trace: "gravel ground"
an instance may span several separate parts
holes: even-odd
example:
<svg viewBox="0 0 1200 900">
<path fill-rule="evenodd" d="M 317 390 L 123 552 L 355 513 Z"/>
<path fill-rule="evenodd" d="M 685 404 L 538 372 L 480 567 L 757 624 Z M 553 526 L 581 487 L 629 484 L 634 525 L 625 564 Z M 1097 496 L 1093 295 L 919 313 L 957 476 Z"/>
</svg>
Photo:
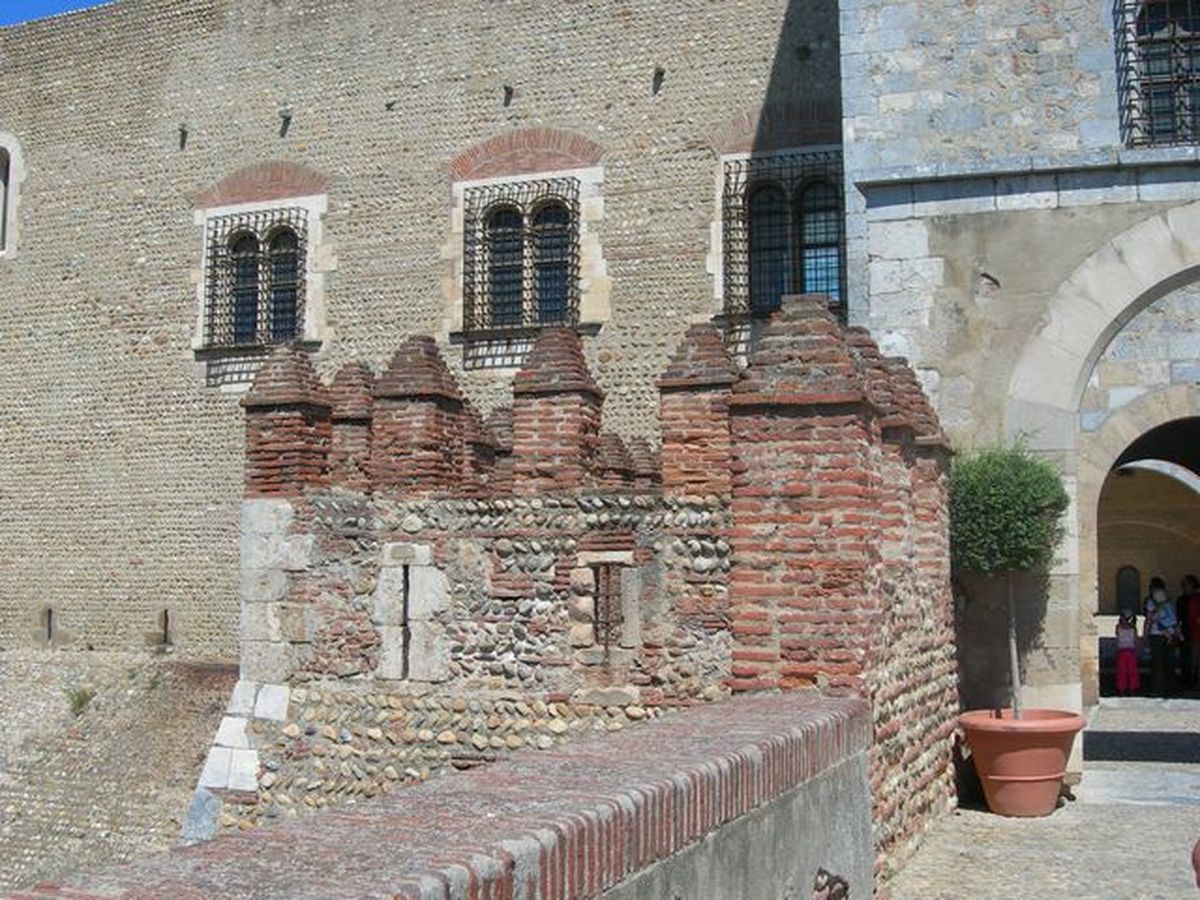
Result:
<svg viewBox="0 0 1200 900">
<path fill-rule="evenodd" d="M 1121 900 L 1125 898 L 1166 898 L 1174 900 L 1200 896 L 1190 865 L 1190 850 L 1200 830 L 1200 700 L 1105 699 L 1094 713 L 1085 736 L 1085 772 L 1074 802 L 1068 802 L 1048 818 L 1027 820 L 1009 819 L 966 808 L 937 824 L 913 859 L 887 886 L 892 900 L 940 900 L 1062 897 L 1083 900 Z"/>
</svg>

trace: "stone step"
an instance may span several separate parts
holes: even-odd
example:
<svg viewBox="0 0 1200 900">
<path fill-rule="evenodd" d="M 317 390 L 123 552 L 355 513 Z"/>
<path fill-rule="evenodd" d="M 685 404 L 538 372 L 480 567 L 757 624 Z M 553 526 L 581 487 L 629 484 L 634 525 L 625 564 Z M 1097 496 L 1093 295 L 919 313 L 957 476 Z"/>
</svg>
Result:
<svg viewBox="0 0 1200 900">
<path fill-rule="evenodd" d="M 1085 762 L 1085 769 L 1081 782 L 1075 789 L 1076 802 L 1088 805 L 1119 805 L 1200 807 L 1200 772 L 1191 766 L 1164 766 L 1108 767 L 1088 766 Z"/>
</svg>

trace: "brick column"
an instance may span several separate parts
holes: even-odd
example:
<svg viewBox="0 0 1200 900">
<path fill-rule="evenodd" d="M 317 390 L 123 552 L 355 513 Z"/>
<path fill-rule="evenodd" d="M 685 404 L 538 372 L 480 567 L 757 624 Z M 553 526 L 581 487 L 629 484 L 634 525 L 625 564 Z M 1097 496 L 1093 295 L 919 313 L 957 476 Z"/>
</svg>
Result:
<svg viewBox="0 0 1200 900">
<path fill-rule="evenodd" d="M 496 465 L 496 439 L 487 428 L 479 412 L 470 402 L 466 401 L 463 408 L 464 446 L 463 461 L 464 465 L 462 491 L 466 496 L 479 497 L 492 493 L 495 488 L 493 482 Z"/>
<path fill-rule="evenodd" d="M 633 488 L 636 476 L 634 464 L 624 440 L 618 434 L 606 432 L 601 435 L 596 474 L 596 484 L 603 489 L 628 490 Z"/>
<path fill-rule="evenodd" d="M 843 687 L 867 694 L 867 673 L 876 653 L 876 629 L 880 612 L 878 504 L 878 424 L 867 395 L 865 381 L 822 297 L 792 297 L 766 327 L 730 400 L 730 423 L 733 442 L 732 574 L 733 686 L 735 691 L 762 688 Z"/>
<path fill-rule="evenodd" d="M 331 442 L 330 401 L 306 354 L 290 345 L 276 349 L 260 369 L 249 392 L 241 400 L 246 416 L 245 496 L 252 497 L 299 494 L 307 487 L 327 486 L 329 479 L 329 455 Z"/>
<path fill-rule="evenodd" d="M 513 441 L 512 408 L 508 406 L 494 408 L 485 420 L 485 426 L 494 440 L 494 464 L 491 485 L 493 495 L 503 495 L 513 492 Z"/>
<path fill-rule="evenodd" d="M 659 379 L 662 438 L 661 479 L 664 493 L 670 495 L 706 495 L 729 496 L 731 462 L 728 397 L 737 374 L 715 326 L 698 323 L 690 327 L 666 370 Z"/>
<path fill-rule="evenodd" d="M 371 441 L 371 472 L 374 489 L 418 496 L 449 492 L 461 478 L 463 441 L 462 396 L 433 339 L 425 336 L 408 338 L 396 352 L 388 368 L 375 383 Z"/>
<path fill-rule="evenodd" d="M 602 393 L 592 378 L 584 359 L 580 338 L 572 329 L 548 327 L 541 332 L 525 365 L 514 379 L 513 429 L 514 491 L 525 494 L 571 491 L 588 484 L 599 444 Z"/>
<path fill-rule="evenodd" d="M 330 459 L 330 476 L 332 485 L 364 493 L 370 491 L 370 458 L 373 375 L 367 364 L 356 362 L 344 366 L 336 375 L 330 387 L 332 430 L 332 445 Z"/>
<path fill-rule="evenodd" d="M 634 487 L 638 492 L 647 493 L 653 493 L 661 490 L 661 460 L 659 452 L 654 448 L 646 438 L 636 437 L 627 442 L 630 457 L 634 467 L 635 482 Z"/>
</svg>

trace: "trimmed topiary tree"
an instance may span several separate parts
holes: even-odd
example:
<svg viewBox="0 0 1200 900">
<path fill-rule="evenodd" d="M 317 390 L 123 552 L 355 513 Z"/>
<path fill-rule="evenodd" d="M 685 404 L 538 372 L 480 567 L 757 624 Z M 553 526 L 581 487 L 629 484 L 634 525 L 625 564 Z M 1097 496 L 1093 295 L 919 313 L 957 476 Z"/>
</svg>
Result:
<svg viewBox="0 0 1200 900">
<path fill-rule="evenodd" d="M 949 476 L 951 559 L 954 568 L 986 577 L 1006 576 L 1008 592 L 1008 630 L 1014 718 L 1021 718 L 1019 658 L 1017 646 L 1014 586 L 1014 574 L 1048 566 L 1063 535 L 1061 517 L 1070 502 L 1059 475 L 1049 463 L 1033 455 L 1022 443 L 984 448 L 956 457 Z"/>
</svg>

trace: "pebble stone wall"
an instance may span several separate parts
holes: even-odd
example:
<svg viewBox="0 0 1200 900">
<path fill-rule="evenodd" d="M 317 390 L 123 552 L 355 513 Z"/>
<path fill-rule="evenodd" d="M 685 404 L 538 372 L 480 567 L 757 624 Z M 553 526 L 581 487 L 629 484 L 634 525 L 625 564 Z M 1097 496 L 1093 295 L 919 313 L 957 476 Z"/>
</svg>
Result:
<svg viewBox="0 0 1200 900">
<path fill-rule="evenodd" d="M 1 330 L 11 338 L 0 386 L 8 399 L 0 443 L 0 506 L 4 536 L 0 572 L 0 646 L 36 646 L 45 605 L 57 609 L 60 645 L 140 649 L 164 608 L 173 614 L 178 652 L 231 658 L 236 654 L 238 486 L 242 464 L 241 424 L 234 397 L 208 386 L 193 354 L 202 235 L 194 220 L 197 197 L 237 171 L 279 160 L 304 165 L 327 184 L 321 253 L 324 315 L 317 366 L 325 376 L 355 357 L 379 370 L 404 333 L 437 334 L 451 366 L 460 367 L 462 349 L 448 343 L 446 293 L 453 276 L 446 247 L 453 230 L 450 165 L 466 151 L 504 132 L 543 127 L 575 131 L 601 147 L 603 219 L 595 224 L 611 287 L 609 319 L 585 347 L 597 381 L 608 393 L 606 429 L 655 437 L 657 398 L 653 380 L 688 324 L 719 309 L 707 260 L 720 165 L 709 143 L 734 120 L 746 121 L 786 85 L 799 85 L 837 111 L 838 38 L 832 0 L 760 0 L 739 4 L 684 0 L 671 4 L 586 2 L 553 7 L 529 0 L 443 4 L 312 0 L 247 5 L 225 0 L 121 0 L 89 11 L 0 30 L 0 131 L 18 140 L 24 165 L 16 246 L 0 260 Z M 484 414 L 507 392 L 512 372 L 489 370 L 459 377 Z M 279 109 L 292 112 L 284 134 Z"/>
</svg>

